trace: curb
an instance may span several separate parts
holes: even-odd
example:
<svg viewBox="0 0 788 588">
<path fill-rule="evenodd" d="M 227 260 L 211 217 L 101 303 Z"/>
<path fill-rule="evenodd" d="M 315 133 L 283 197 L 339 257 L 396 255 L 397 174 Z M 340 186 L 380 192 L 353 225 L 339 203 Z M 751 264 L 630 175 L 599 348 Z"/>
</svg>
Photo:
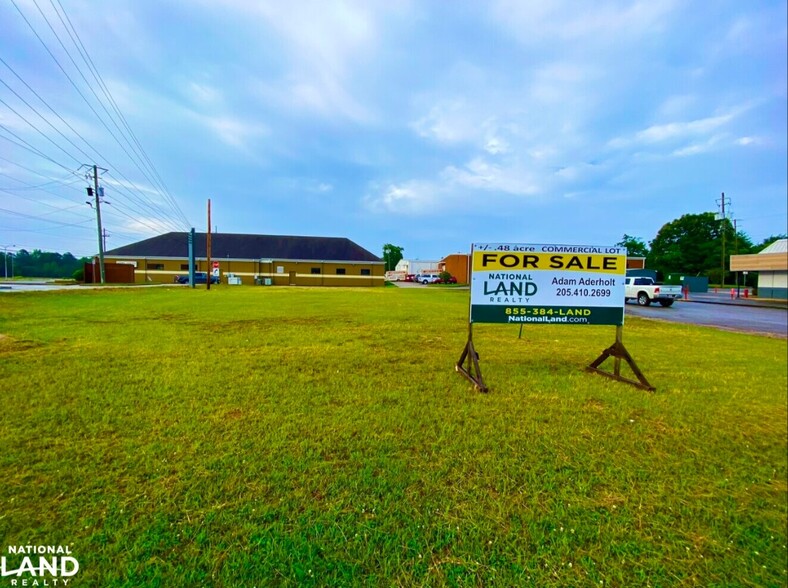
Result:
<svg viewBox="0 0 788 588">
<path fill-rule="evenodd" d="M 788 305 L 780 305 L 776 303 L 760 302 L 751 302 L 747 303 L 722 301 L 691 299 L 682 299 L 678 302 L 708 304 L 754 308 L 770 308 L 782 310 L 788 310 Z"/>
</svg>

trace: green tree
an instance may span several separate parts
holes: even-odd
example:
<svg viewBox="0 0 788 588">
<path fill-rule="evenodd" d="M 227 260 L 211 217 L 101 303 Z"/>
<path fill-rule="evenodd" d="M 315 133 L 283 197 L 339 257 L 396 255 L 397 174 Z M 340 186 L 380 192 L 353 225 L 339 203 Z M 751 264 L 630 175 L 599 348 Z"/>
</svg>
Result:
<svg viewBox="0 0 788 588">
<path fill-rule="evenodd" d="M 396 267 L 397 263 L 403 258 L 403 254 L 404 248 L 390 244 L 385 244 L 383 247 L 383 257 L 385 264 L 385 271 L 393 271 Z"/>
<path fill-rule="evenodd" d="M 649 253 L 648 247 L 642 239 L 638 237 L 629 236 L 628 234 L 624 234 L 621 241 L 620 241 L 615 245 L 627 248 L 627 255 L 631 257 L 647 257 Z"/>
<path fill-rule="evenodd" d="M 779 240 L 788 238 L 788 235 L 784 234 L 780 234 L 778 235 L 772 235 L 766 238 L 759 244 L 754 247 L 754 251 L 760 251 L 767 247 L 773 243 Z"/>
<path fill-rule="evenodd" d="M 650 243 L 650 252 L 647 265 L 663 274 L 674 273 L 709 276 L 712 281 L 720 281 L 723 263 L 727 277 L 729 262 L 729 256 L 736 253 L 742 254 L 751 252 L 753 248 L 751 240 L 745 233 L 735 231 L 732 223 L 727 219 L 720 221 L 713 212 L 696 214 L 687 214 L 664 225 Z M 725 252 L 723 260 L 723 231 L 725 235 Z"/>
<path fill-rule="evenodd" d="M 18 276 L 61 278 L 71 277 L 76 270 L 82 267 L 84 263 L 89 262 L 90 258 L 77 259 L 70 253 L 62 254 L 55 252 L 45 252 L 37 249 L 30 252 L 21 248 L 14 256 L 14 274 Z"/>
</svg>

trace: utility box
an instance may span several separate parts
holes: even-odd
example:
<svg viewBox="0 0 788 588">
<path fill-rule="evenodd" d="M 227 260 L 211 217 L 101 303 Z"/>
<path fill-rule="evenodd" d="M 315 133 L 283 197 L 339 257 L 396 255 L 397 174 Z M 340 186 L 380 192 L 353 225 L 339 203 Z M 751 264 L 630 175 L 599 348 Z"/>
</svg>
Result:
<svg viewBox="0 0 788 588">
<path fill-rule="evenodd" d="M 227 273 L 227 281 L 228 285 L 241 285 L 242 281 L 240 277 L 235 275 L 234 273 Z"/>
</svg>

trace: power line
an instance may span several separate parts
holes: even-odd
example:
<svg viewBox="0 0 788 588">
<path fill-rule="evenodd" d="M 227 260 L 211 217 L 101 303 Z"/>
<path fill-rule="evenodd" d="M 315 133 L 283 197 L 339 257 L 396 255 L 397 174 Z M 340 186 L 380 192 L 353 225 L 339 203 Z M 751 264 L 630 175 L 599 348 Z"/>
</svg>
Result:
<svg viewBox="0 0 788 588">
<path fill-rule="evenodd" d="M 0 137 L 14 144 L 39 156 L 72 173 L 74 173 L 70 168 L 56 161 L 50 157 L 9 129 L 4 125 L 0 123 L 0 128 L 11 135 L 16 138 L 19 142 L 12 140 L 0 134 Z"/>
<path fill-rule="evenodd" d="M 21 119 L 54 145 L 56 147 L 62 151 L 65 154 L 73 159 L 77 162 L 81 161 L 68 152 L 55 142 L 52 138 L 48 136 L 44 133 L 35 125 L 28 120 L 22 115 L 1 98 L 0 97 L 0 102 L 4 105 Z"/>
<path fill-rule="evenodd" d="M 38 4 L 37 0 L 33 0 L 33 2 L 49 28 L 84 82 L 99 104 L 109 119 L 139 160 L 139 162 L 144 164 L 143 159 L 139 154 L 120 126 L 113 117 L 87 79 L 84 75 L 69 51 Z M 132 156 L 109 128 L 104 125 L 132 162 L 151 184 L 155 186 L 156 182 L 149 176 L 147 171 L 142 168 L 135 157 Z M 53 4 L 55 11 L 64 27 L 71 37 L 72 41 L 79 51 L 79 47 L 68 29 L 59 13 Z M 115 103 L 108 95 L 108 89 L 104 88 L 96 75 L 94 77 L 98 83 L 99 87 L 103 90 L 105 95 L 111 103 Z M 88 66 L 89 71 L 90 66 L 83 55 L 83 60 Z M 170 203 L 175 205 L 177 211 L 180 212 L 174 200 Z M 119 111 L 115 105 L 116 112 L 120 112 Z M 156 188 L 162 192 L 161 187 Z M 188 226 L 188 221 L 185 222 Z"/>
<path fill-rule="evenodd" d="M 96 66 L 89 54 L 70 18 L 59 0 L 56 1 L 69 25 L 67 26 L 54 4 L 53 0 L 49 0 L 52 6 L 72 41 L 77 48 L 99 86 L 131 137 L 138 148 L 149 168 L 159 183 L 159 187 L 163 189 L 163 193 L 188 228 L 190 224 L 166 186 L 158 171 L 130 126 L 122 112 L 119 108 Z M 71 30 L 74 33 L 72 37 Z"/>
<path fill-rule="evenodd" d="M 35 108 L 31 105 L 2 79 L 0 79 L 0 83 L 4 85 L 27 106 L 54 130 L 86 157 L 90 159 L 89 155 L 58 129 Z M 35 128 L 36 127 L 27 121 L 26 122 Z M 25 120 L 21 115 L 17 114 L 19 116 Z M 76 157 L 75 160 L 79 161 Z"/>
<path fill-rule="evenodd" d="M 30 184 L 3 172 L 0 172 L 0 175 L 21 183 L 25 184 L 25 187 L 4 187 L 5 190 L 17 191 L 38 190 L 56 184 L 60 184 L 64 186 L 68 186 L 79 180 L 79 178 L 73 178 L 69 183 L 64 180 L 52 180 L 36 185 Z"/>
<path fill-rule="evenodd" d="M 150 178 L 147 175 L 139 166 L 135 160 L 91 104 L 84 94 L 79 89 L 74 81 L 52 52 L 47 45 L 21 10 L 15 0 L 11 0 L 12 3 L 30 29 L 67 79 L 98 120 L 135 165 L 150 182 Z M 94 91 L 90 86 L 86 79 L 55 31 L 49 21 L 43 13 L 37 3 L 34 3 L 60 44 L 85 82 L 113 123 L 118 128 L 117 124 L 106 109 Z M 134 184 L 129 180 L 118 169 L 118 173 L 129 183 Z M 144 194 L 140 193 L 142 198 L 149 200 Z M 118 168 L 107 161 L 107 163 L 117 169 Z M 124 139 L 128 140 L 124 134 Z"/>
<path fill-rule="evenodd" d="M 86 145 L 98 155 L 100 159 L 105 159 L 100 152 L 93 147 L 87 140 L 66 121 L 32 88 L 19 75 L 9 64 L 0 58 L 0 61 L 37 97 L 42 101 L 47 108 L 51 111 L 70 129 L 85 142 Z M 178 223 L 173 218 L 165 213 L 160 212 L 154 204 L 148 199 L 140 189 L 135 187 L 135 189 L 144 199 L 139 199 L 126 187 L 119 183 L 119 185 L 125 189 L 130 199 L 141 203 L 143 207 L 147 207 L 153 215 L 168 224 L 172 221 L 177 229 Z M 121 173 L 121 175 L 129 184 L 134 185 L 134 183 L 129 180 Z M 43 153 L 36 149 L 35 153 L 44 157 Z M 83 151 L 79 150 L 90 159 L 92 158 Z M 68 138 L 61 134 L 61 135 L 68 140 Z M 31 149 L 34 146 L 30 145 Z M 7 87 L 9 86 L 3 82 Z M 167 220 L 164 220 L 165 216 Z M 36 112 L 41 116 L 40 113 Z M 14 90 L 9 87 L 9 89 Z"/>
<path fill-rule="evenodd" d="M 21 213 L 11 210 L 3 208 L 0 208 L 0 211 L 8 213 L 13 215 L 44 222 L 52 223 L 53 224 L 64 227 L 77 227 L 84 228 L 88 229 L 89 228 L 80 226 L 88 223 L 92 223 L 93 219 L 89 219 L 80 223 L 63 223 L 23 213 Z"/>
</svg>

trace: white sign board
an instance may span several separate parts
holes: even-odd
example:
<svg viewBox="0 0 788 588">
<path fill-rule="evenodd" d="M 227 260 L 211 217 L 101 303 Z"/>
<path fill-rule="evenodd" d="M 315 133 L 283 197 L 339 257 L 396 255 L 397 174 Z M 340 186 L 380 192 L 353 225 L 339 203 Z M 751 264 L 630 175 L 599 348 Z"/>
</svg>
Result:
<svg viewBox="0 0 788 588">
<path fill-rule="evenodd" d="M 546 244 L 476 243 L 472 245 L 471 274 L 471 322 L 502 323 L 585 324 L 605 324 L 622 325 L 624 317 L 624 284 L 626 272 L 626 249 L 618 246 L 587 246 Z"/>
</svg>

